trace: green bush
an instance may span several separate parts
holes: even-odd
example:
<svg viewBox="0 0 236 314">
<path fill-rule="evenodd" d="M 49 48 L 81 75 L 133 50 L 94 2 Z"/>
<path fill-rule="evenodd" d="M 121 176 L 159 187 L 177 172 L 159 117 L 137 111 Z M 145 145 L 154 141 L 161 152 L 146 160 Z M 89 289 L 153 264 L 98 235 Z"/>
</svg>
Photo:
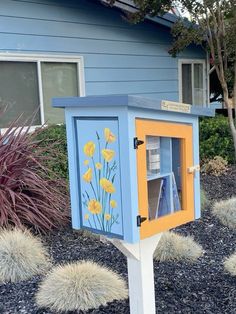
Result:
<svg viewBox="0 0 236 314">
<path fill-rule="evenodd" d="M 202 118 L 200 121 L 200 154 L 201 160 L 212 159 L 216 156 L 220 156 L 224 158 L 227 162 L 231 164 L 235 162 L 234 157 L 234 147 L 232 137 L 228 123 L 228 118 L 221 115 L 217 115 L 213 118 Z"/>
<path fill-rule="evenodd" d="M 53 178 L 58 177 L 68 180 L 68 172 L 67 151 L 66 130 L 65 125 L 52 125 L 44 128 L 37 136 L 37 140 L 41 140 L 40 146 L 44 148 L 44 152 L 43 153 L 46 158 L 44 160 L 44 164 L 52 171 L 51 175 Z M 49 148 L 47 151 L 47 146 Z M 52 145 L 53 142 L 53 147 Z"/>
</svg>

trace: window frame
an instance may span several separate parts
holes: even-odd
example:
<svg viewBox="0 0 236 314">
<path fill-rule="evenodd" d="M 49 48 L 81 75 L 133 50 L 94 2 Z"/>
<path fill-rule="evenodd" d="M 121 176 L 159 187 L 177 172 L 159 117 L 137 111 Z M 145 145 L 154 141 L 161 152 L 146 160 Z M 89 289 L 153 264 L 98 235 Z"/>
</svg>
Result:
<svg viewBox="0 0 236 314">
<path fill-rule="evenodd" d="M 84 64 L 84 60 L 83 56 L 50 54 L 32 54 L 10 53 L 0 53 L 0 61 L 17 62 L 32 62 L 36 63 L 37 69 L 38 88 L 39 94 L 39 103 L 40 113 L 41 125 L 45 125 L 45 115 L 43 99 L 42 73 L 41 70 L 41 63 L 45 62 L 66 63 L 73 63 L 77 64 L 77 72 L 78 88 L 78 92 L 81 97 L 85 96 L 85 87 Z M 34 125 L 33 128 L 34 128 L 40 125 Z M 1 131 L 5 130 L 2 127 Z"/>
<path fill-rule="evenodd" d="M 137 174 L 139 198 L 139 214 L 144 217 L 148 217 L 148 197 L 147 180 L 146 157 L 146 136 L 157 136 L 171 138 L 177 138 L 181 140 L 180 150 L 181 154 L 180 161 L 181 159 L 182 201 L 182 207 L 180 211 L 173 212 L 168 215 L 163 216 L 153 220 L 148 219 L 141 225 L 140 234 L 141 239 L 152 236 L 158 232 L 162 232 L 194 220 L 194 175 L 188 172 L 187 169 L 193 165 L 193 125 L 183 123 L 154 120 L 140 118 L 136 118 L 135 122 L 136 128 L 136 136 L 140 139 L 144 141 L 144 145 L 141 145 L 136 154 L 137 160 Z M 169 169 L 170 171 L 168 175 L 173 171 Z M 163 178 L 165 175 L 165 169 L 163 175 Z"/>
<path fill-rule="evenodd" d="M 191 64 L 192 74 L 192 96 L 194 100 L 194 73 L 193 68 L 194 70 L 194 64 L 202 64 L 203 66 L 203 88 L 204 92 L 203 99 L 203 108 L 209 106 L 209 96 L 208 98 L 209 92 L 209 78 L 207 74 L 207 67 L 206 60 L 204 59 L 179 59 L 178 62 L 178 72 L 179 92 L 179 102 L 181 103 L 183 102 L 182 87 L 183 87 L 182 82 L 182 65 L 185 64 Z"/>
</svg>

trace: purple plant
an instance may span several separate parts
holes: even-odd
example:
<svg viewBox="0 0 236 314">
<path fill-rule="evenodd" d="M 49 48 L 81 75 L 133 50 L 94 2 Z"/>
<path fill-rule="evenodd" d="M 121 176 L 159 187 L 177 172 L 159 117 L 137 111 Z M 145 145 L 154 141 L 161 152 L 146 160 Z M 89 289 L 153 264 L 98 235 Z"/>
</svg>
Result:
<svg viewBox="0 0 236 314">
<path fill-rule="evenodd" d="M 66 184 L 62 179 L 55 180 L 51 180 L 49 174 L 49 170 L 43 166 L 43 150 L 40 146 L 40 142 L 35 139 L 37 134 L 42 131 L 39 129 L 33 133 L 29 133 L 29 127 L 25 128 L 21 127 L 14 127 L 14 122 L 8 129 L 4 135 L 0 135 L 0 227 L 6 227 L 15 226 L 20 228 L 31 227 L 40 232 L 45 232 L 54 228 L 58 228 L 67 223 L 68 219 L 68 198 L 66 192 Z"/>
</svg>

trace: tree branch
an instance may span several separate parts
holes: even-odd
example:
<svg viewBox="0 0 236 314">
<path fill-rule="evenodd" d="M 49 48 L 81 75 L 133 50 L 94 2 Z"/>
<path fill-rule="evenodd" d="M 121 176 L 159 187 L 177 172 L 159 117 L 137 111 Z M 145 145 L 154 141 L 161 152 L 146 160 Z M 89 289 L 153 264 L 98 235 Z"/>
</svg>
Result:
<svg viewBox="0 0 236 314">
<path fill-rule="evenodd" d="M 214 10 L 211 8 L 209 8 L 212 18 L 215 36 L 216 46 L 216 55 L 218 59 L 219 73 L 219 79 L 221 83 L 224 94 L 224 98 L 225 96 L 227 99 L 225 99 L 226 105 L 228 104 L 228 101 L 227 101 L 228 97 L 228 89 L 225 77 L 224 66 L 223 58 L 222 53 L 221 44 L 219 36 L 219 25 L 218 25 L 216 16 Z"/>
<path fill-rule="evenodd" d="M 234 66 L 234 82 L 233 95 L 232 99 L 233 105 L 235 112 L 235 126 L 236 124 L 236 61 L 235 59 Z"/>
<path fill-rule="evenodd" d="M 216 58 L 216 53 L 215 49 L 214 40 L 212 33 L 212 29 L 210 25 L 210 21 L 208 11 L 208 9 L 205 1 L 203 2 L 205 13 L 206 24 L 207 32 L 207 41 L 210 49 L 211 55 L 212 56 L 215 68 L 218 77 L 220 76 L 220 72 L 218 64 L 215 62 Z"/>
</svg>

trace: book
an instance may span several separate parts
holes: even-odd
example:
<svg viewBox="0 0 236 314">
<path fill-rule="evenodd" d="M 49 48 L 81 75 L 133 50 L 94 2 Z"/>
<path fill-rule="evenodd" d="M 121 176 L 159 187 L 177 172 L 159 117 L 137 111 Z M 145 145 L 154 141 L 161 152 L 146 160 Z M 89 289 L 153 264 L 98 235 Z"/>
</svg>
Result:
<svg viewBox="0 0 236 314">
<path fill-rule="evenodd" d="M 156 180 L 152 180 L 148 181 L 148 196 L 149 214 L 149 219 L 152 220 L 156 218 L 157 218 L 157 214 L 159 206 L 161 193 L 163 184 L 163 179 L 154 179 Z"/>
<path fill-rule="evenodd" d="M 178 191 L 176 182 L 174 173 L 172 171 L 172 186 L 173 198 L 174 212 L 177 211 L 181 210 L 181 205 L 179 196 L 179 192 Z"/>
<path fill-rule="evenodd" d="M 161 192 L 160 198 L 159 205 L 157 213 L 157 218 L 160 217 L 164 216 L 169 214 L 170 208 L 169 209 L 169 204 L 167 196 L 167 178 L 163 178 L 162 180 L 163 182 Z"/>
<path fill-rule="evenodd" d="M 160 137 L 153 136 L 149 136 L 147 137 L 146 146 L 146 151 L 147 167 L 147 171 L 148 175 L 159 173 L 160 173 Z"/>
</svg>

